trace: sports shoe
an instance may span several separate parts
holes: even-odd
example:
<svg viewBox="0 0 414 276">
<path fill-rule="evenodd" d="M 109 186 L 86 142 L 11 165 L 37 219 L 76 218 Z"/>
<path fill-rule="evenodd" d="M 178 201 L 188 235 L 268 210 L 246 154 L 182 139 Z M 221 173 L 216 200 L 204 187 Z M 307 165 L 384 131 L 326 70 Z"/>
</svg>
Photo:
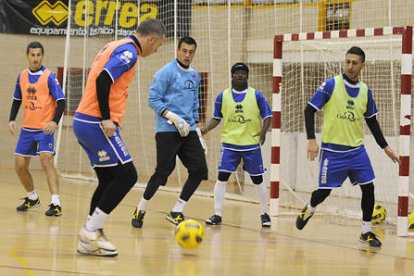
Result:
<svg viewBox="0 0 414 276">
<path fill-rule="evenodd" d="M 143 224 L 143 219 L 145 215 L 146 212 L 141 210 L 139 210 L 136 208 L 132 217 L 131 223 L 133 227 L 138 228 L 142 228 Z"/>
<path fill-rule="evenodd" d="M 171 211 L 166 217 L 166 219 L 170 221 L 172 223 L 176 225 L 177 225 L 181 222 L 185 220 L 185 218 L 182 212 L 173 212 Z"/>
<path fill-rule="evenodd" d="M 34 208 L 40 206 L 40 202 L 39 198 L 32 200 L 27 197 L 21 199 L 24 199 L 24 203 L 20 205 L 17 207 L 16 208 L 17 211 L 26 211 L 31 208 Z"/>
<path fill-rule="evenodd" d="M 360 241 L 364 243 L 366 243 L 370 246 L 375 247 L 381 247 L 382 243 L 381 242 L 373 232 L 368 232 L 364 234 L 362 233 L 360 236 Z"/>
<path fill-rule="evenodd" d="M 308 209 L 308 205 L 307 205 L 302 209 L 301 213 L 298 216 L 296 221 L 296 225 L 297 229 L 302 230 L 305 226 L 309 220 L 313 215 L 315 213 L 309 213 Z M 309 216 L 306 219 L 305 218 L 304 220 L 305 216 Z"/>
<path fill-rule="evenodd" d="M 63 213 L 60 205 L 57 205 L 51 204 L 50 203 L 49 208 L 45 213 L 46 216 L 58 216 L 63 215 Z"/>
<path fill-rule="evenodd" d="M 211 225 L 220 225 L 222 222 L 222 217 L 218 215 L 214 215 L 212 216 L 204 222 L 206 222 L 206 224 Z"/>
<path fill-rule="evenodd" d="M 113 257 L 118 255 L 116 248 L 105 236 L 103 232 L 103 229 L 99 229 L 95 231 L 87 231 L 83 226 L 78 235 L 79 239 L 77 250 L 77 252 L 83 254 L 87 255 L 100 256 L 104 256 Z"/>
<path fill-rule="evenodd" d="M 262 227 L 271 227 L 271 220 L 268 214 L 267 213 L 263 213 L 265 214 L 261 215 L 261 221 Z"/>
</svg>

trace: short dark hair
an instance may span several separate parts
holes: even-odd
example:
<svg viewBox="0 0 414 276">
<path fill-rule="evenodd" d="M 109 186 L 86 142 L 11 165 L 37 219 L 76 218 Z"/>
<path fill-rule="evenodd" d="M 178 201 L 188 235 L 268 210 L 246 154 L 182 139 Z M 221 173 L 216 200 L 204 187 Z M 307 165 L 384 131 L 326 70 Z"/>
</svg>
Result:
<svg viewBox="0 0 414 276">
<path fill-rule="evenodd" d="M 30 42 L 27 46 L 27 54 L 29 54 L 31 48 L 32 49 L 36 49 L 40 48 L 42 52 L 43 55 L 44 53 L 44 49 L 41 43 L 37 41 L 32 41 L 34 42 Z"/>
<path fill-rule="evenodd" d="M 137 28 L 137 33 L 145 37 L 153 34 L 159 37 L 163 37 L 166 33 L 166 29 L 163 23 L 159 20 L 150 18 L 145 20 L 141 23 L 139 25 Z"/>
<path fill-rule="evenodd" d="M 187 37 L 183 37 L 179 40 L 178 45 L 178 49 L 180 49 L 183 42 L 184 43 L 185 43 L 189 45 L 195 45 L 195 48 L 197 48 L 197 45 L 196 40 L 189 36 L 185 36 Z"/>
<path fill-rule="evenodd" d="M 358 55 L 360 58 L 363 64 L 365 61 L 365 54 L 363 50 L 360 47 L 354 46 L 350 48 L 346 53 L 346 55 L 351 54 Z"/>
</svg>

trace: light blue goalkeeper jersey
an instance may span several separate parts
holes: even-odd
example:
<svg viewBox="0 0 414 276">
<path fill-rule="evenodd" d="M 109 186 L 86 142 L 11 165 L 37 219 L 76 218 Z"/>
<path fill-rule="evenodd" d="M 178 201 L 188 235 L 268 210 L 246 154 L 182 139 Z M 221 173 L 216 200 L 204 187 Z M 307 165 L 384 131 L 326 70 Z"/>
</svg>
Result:
<svg viewBox="0 0 414 276">
<path fill-rule="evenodd" d="M 176 60 L 174 60 L 165 65 L 155 73 L 150 88 L 148 99 L 148 104 L 155 112 L 155 122 L 156 132 L 176 132 L 177 130 L 174 125 L 168 123 L 167 119 L 160 115 L 167 109 L 183 118 L 190 126 L 191 130 L 195 130 L 199 117 L 198 111 L 199 105 L 199 96 L 198 98 L 200 78 L 199 72 L 192 68 L 186 69 L 180 66 Z"/>
</svg>

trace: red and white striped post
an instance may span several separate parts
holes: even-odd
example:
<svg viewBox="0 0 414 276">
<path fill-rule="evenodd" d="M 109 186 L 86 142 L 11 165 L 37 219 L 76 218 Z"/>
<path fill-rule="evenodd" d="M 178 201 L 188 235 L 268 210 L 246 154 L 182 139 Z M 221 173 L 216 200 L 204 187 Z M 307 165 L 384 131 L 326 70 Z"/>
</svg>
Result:
<svg viewBox="0 0 414 276">
<path fill-rule="evenodd" d="M 409 174 L 410 148 L 411 104 L 411 88 L 412 66 L 412 26 L 408 26 L 404 28 L 402 35 L 402 49 L 401 72 L 401 88 L 400 121 L 400 157 L 399 180 L 398 205 L 397 232 L 397 236 L 408 236 L 408 209 L 409 187 Z"/>
<path fill-rule="evenodd" d="M 272 115 L 272 129 L 271 152 L 271 164 L 270 187 L 270 216 L 277 216 L 279 212 L 278 208 L 279 206 L 279 196 L 280 174 L 280 158 L 281 114 L 281 95 L 280 95 L 282 76 L 282 50 L 283 36 L 275 36 L 274 40 L 273 79 Z"/>
<path fill-rule="evenodd" d="M 401 98 L 400 131 L 400 160 L 401 162 L 399 170 L 397 236 L 407 236 L 409 186 L 410 133 L 411 107 L 411 93 L 412 85 L 411 81 L 412 73 L 412 26 L 404 27 L 389 27 L 357 29 L 317 32 L 296 33 L 277 35 L 274 38 L 273 80 L 273 95 L 272 108 L 273 112 L 272 127 L 271 172 L 270 183 L 270 211 L 271 215 L 278 215 L 280 172 L 280 162 L 281 120 L 281 99 L 282 69 L 282 49 L 283 41 L 327 40 L 328 39 L 364 37 L 391 35 L 402 35 L 402 52 L 401 75 Z"/>
</svg>

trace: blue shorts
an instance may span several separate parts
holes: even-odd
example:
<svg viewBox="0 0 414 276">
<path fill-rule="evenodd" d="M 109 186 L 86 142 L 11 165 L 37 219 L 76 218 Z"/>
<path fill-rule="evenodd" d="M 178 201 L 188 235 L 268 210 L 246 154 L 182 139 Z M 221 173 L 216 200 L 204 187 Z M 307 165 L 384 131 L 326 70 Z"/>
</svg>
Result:
<svg viewBox="0 0 414 276">
<path fill-rule="evenodd" d="M 20 132 L 19 138 L 16 147 L 15 154 L 25 156 L 36 156 L 41 153 L 49 153 L 54 154 L 54 134 L 49 135 L 45 134 L 42 130 L 32 130 L 23 128 Z"/>
<path fill-rule="evenodd" d="M 133 160 L 132 159 L 120 135 L 119 127 L 111 137 L 106 137 L 102 128 L 99 118 L 76 113 L 73 123 L 73 129 L 78 141 L 89 157 L 91 167 L 110 167 L 118 165 L 119 161 L 122 165 Z"/>
<path fill-rule="evenodd" d="M 254 176 L 259 175 L 263 175 L 264 173 L 263 162 L 262 158 L 261 149 L 257 148 L 252 150 L 242 151 L 238 151 L 221 148 L 219 160 L 218 171 L 221 172 L 235 172 L 242 159 L 243 161 L 243 170 L 247 171 L 250 175 Z"/>
<path fill-rule="evenodd" d="M 357 184 L 362 185 L 370 183 L 375 180 L 374 172 L 369 158 L 365 148 L 362 146 L 355 150 L 347 152 L 334 152 L 321 149 L 319 169 L 319 188 L 324 189 L 340 188 L 348 176 L 353 186 Z"/>
</svg>

